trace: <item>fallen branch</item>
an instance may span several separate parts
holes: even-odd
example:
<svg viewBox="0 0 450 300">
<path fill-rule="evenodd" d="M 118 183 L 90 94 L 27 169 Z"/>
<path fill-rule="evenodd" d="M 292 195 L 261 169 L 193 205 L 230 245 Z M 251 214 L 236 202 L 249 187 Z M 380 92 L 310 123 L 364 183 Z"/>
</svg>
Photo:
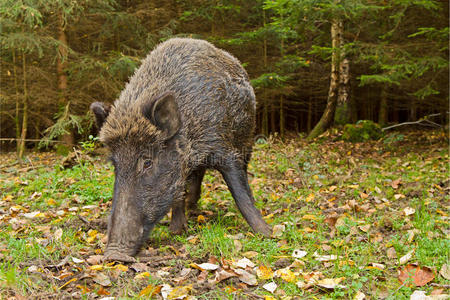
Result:
<svg viewBox="0 0 450 300">
<path fill-rule="evenodd" d="M 408 122 L 401 123 L 390 126 L 383 128 L 382 127 L 382 131 L 388 130 L 389 129 L 398 127 L 406 125 L 420 125 L 433 127 L 442 128 L 442 126 L 441 125 L 429 120 L 429 118 L 441 115 L 440 113 L 435 113 L 437 114 L 432 114 L 424 117 L 416 121 Z"/>
<path fill-rule="evenodd" d="M 29 142 L 38 142 L 45 141 L 51 143 L 65 143 L 62 141 L 49 140 L 33 139 L 24 139 L 24 141 Z M 12 141 L 10 142 L 16 141 L 20 141 L 23 139 L 11 138 L 0 138 L 0 141 Z"/>
</svg>

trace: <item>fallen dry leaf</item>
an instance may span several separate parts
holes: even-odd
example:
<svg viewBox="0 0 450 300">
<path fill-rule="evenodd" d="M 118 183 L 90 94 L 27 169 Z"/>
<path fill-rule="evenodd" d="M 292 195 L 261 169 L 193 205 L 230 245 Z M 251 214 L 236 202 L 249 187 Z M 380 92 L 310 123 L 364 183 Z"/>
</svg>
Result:
<svg viewBox="0 0 450 300">
<path fill-rule="evenodd" d="M 233 271 L 238 275 L 239 280 L 251 286 L 259 285 L 258 284 L 256 277 L 256 276 L 250 273 L 245 270 L 241 269 L 237 269 Z"/>
<path fill-rule="evenodd" d="M 337 259 L 338 257 L 335 255 L 320 255 L 316 253 L 313 254 L 313 255 L 316 259 L 316 260 L 324 262 L 331 261 L 333 261 Z"/>
<path fill-rule="evenodd" d="M 357 227 L 362 231 L 366 233 L 368 232 L 371 226 L 370 224 L 365 224 L 367 225 L 362 225 Z"/>
<path fill-rule="evenodd" d="M 91 270 L 99 271 L 103 269 L 103 265 L 93 265 L 88 268 Z"/>
<path fill-rule="evenodd" d="M 101 263 L 103 259 L 103 256 L 101 255 L 90 255 L 92 256 L 88 256 L 90 257 L 86 259 L 86 262 L 92 265 L 96 265 Z"/>
<path fill-rule="evenodd" d="M 415 251 L 415 249 L 414 249 L 410 251 L 399 259 L 399 263 L 402 264 L 404 264 L 409 261 L 412 257 Z"/>
<path fill-rule="evenodd" d="M 170 293 L 168 294 L 167 299 L 185 299 L 190 292 L 193 288 L 192 285 L 185 285 L 187 286 L 174 287 Z"/>
<path fill-rule="evenodd" d="M 268 283 L 264 285 L 263 284 L 263 288 L 271 293 L 273 293 L 276 289 L 277 288 L 277 284 L 275 282 L 271 282 L 269 283 Z"/>
<path fill-rule="evenodd" d="M 385 269 L 385 265 L 378 263 L 371 263 L 372 267 L 376 268 L 377 269 L 381 270 Z"/>
<path fill-rule="evenodd" d="M 198 265 L 198 267 L 200 267 L 200 269 L 205 270 L 215 270 L 219 268 L 219 265 L 214 264 L 210 263 L 203 263 Z"/>
<path fill-rule="evenodd" d="M 164 298 L 162 299 L 168 299 L 168 295 L 170 294 L 173 289 L 170 285 L 166 284 L 163 284 L 161 287 L 161 288 L 160 292 L 162 297 Z"/>
<path fill-rule="evenodd" d="M 96 272 L 92 277 L 93 281 L 103 286 L 107 287 L 112 285 L 110 280 L 108 276 L 103 273 L 99 272 Z"/>
<path fill-rule="evenodd" d="M 278 224 L 273 227 L 273 231 L 272 236 L 275 237 L 280 237 L 282 236 L 284 231 L 285 231 L 285 225 L 283 224 Z"/>
<path fill-rule="evenodd" d="M 240 268 L 244 269 L 248 267 L 249 267 L 253 268 L 255 265 L 253 262 L 246 258 L 243 258 L 241 259 L 235 263 L 235 266 Z"/>
<path fill-rule="evenodd" d="M 221 270 L 216 272 L 215 279 L 216 282 L 220 282 L 229 278 L 238 276 L 237 274 L 232 271 L 229 271 Z"/>
<path fill-rule="evenodd" d="M 412 287 L 412 283 L 416 286 L 423 286 L 432 281 L 435 277 L 435 272 L 427 267 L 421 267 L 417 265 L 413 264 L 409 264 L 402 268 L 399 272 L 398 278 L 401 283 Z"/>
<path fill-rule="evenodd" d="M 144 272 L 140 273 L 136 275 L 135 275 L 134 279 L 136 280 L 145 279 L 150 277 L 150 273 L 148 272 Z"/>
<path fill-rule="evenodd" d="M 296 282 L 296 277 L 294 273 L 287 268 L 283 268 L 276 271 L 275 274 L 277 277 L 281 277 L 284 281 L 292 283 Z"/>
<path fill-rule="evenodd" d="M 99 290 L 96 291 L 96 294 L 100 296 L 105 295 L 110 295 L 110 292 L 106 291 L 108 290 L 105 290 L 103 286 L 100 286 Z"/>
<path fill-rule="evenodd" d="M 442 300 L 449 299 L 450 296 L 447 294 L 443 294 L 435 295 L 431 294 L 430 296 L 427 296 L 425 291 L 421 291 L 417 290 L 413 292 L 410 297 L 410 300 Z"/>
<path fill-rule="evenodd" d="M 255 251 L 246 251 L 248 252 L 244 252 L 243 255 L 245 257 L 250 259 L 256 257 L 259 253 Z"/>
<path fill-rule="evenodd" d="M 307 252 L 299 249 L 295 249 L 292 254 L 292 257 L 297 258 L 302 258 L 307 255 Z"/>
<path fill-rule="evenodd" d="M 406 209 L 405 207 L 403 211 L 405 215 L 406 216 L 407 216 L 411 215 L 415 213 L 415 209 L 410 207 L 406 207 Z"/>
<path fill-rule="evenodd" d="M 346 278 L 342 277 L 339 277 L 341 278 L 328 278 L 322 279 L 317 281 L 316 285 L 324 288 L 331 289 L 339 288 L 343 289 L 347 287 L 339 283 L 344 279 Z"/>
<path fill-rule="evenodd" d="M 447 280 L 450 280 L 450 266 L 448 264 L 444 264 L 440 270 L 439 273 L 441 276 Z"/>
<path fill-rule="evenodd" d="M 397 189 L 398 188 L 400 183 L 401 183 L 401 178 L 397 179 L 391 182 L 391 186 L 393 189 Z"/>
<path fill-rule="evenodd" d="M 274 275 L 274 273 L 271 268 L 263 265 L 260 265 L 256 270 L 257 275 L 259 279 L 265 280 L 272 279 Z"/>
<path fill-rule="evenodd" d="M 63 236 L 63 232 L 62 228 L 58 228 L 54 233 L 53 235 L 53 239 L 56 241 L 61 240 L 62 234 Z"/>
<path fill-rule="evenodd" d="M 82 263 L 85 261 L 83 259 L 79 259 L 75 257 L 72 257 L 72 261 L 77 264 Z"/>
<path fill-rule="evenodd" d="M 364 300 L 366 296 L 365 294 L 360 291 L 357 291 L 357 292 L 353 298 L 353 300 Z"/>
<path fill-rule="evenodd" d="M 396 253 L 395 248 L 391 247 L 387 249 L 387 257 L 391 259 L 393 259 L 397 258 L 397 254 Z"/>
<path fill-rule="evenodd" d="M 242 249 L 242 245 L 240 241 L 238 240 L 233 240 L 234 245 L 237 252 L 240 252 Z"/>
</svg>

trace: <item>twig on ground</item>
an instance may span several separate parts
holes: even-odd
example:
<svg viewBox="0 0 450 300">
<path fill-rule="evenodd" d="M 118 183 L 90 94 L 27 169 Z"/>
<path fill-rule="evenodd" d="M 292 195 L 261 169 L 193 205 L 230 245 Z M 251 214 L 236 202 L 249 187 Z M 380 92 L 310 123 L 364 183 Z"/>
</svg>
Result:
<svg viewBox="0 0 450 300">
<path fill-rule="evenodd" d="M 436 114 L 432 114 L 424 117 L 416 121 L 406 122 L 401 123 L 397 124 L 382 128 L 382 131 L 388 130 L 389 129 L 398 127 L 406 125 L 421 125 L 425 126 L 441 128 L 442 126 L 434 122 L 429 120 L 429 118 L 441 115 L 442 114 L 438 113 Z"/>
<path fill-rule="evenodd" d="M 96 229 L 93 225 L 92 227 L 91 221 L 90 223 L 87 219 L 80 215 L 77 215 L 80 220 L 88 226 L 88 228 L 92 229 Z"/>
</svg>

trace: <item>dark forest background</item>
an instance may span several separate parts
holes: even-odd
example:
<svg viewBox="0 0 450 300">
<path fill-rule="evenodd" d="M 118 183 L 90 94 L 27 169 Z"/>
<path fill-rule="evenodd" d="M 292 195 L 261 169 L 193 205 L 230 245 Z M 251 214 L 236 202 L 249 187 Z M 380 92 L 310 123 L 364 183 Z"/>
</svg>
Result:
<svg viewBox="0 0 450 300">
<path fill-rule="evenodd" d="M 257 132 L 266 135 L 277 132 L 281 137 L 290 132 L 304 132 L 314 138 L 332 125 L 351 123 L 364 119 L 372 120 L 382 125 L 417 120 L 430 114 L 440 114 L 433 120 L 442 123 L 448 122 L 449 80 L 449 6 L 448 1 L 416 0 L 215 0 L 168 0 L 135 1 L 127 0 L 2 0 L 0 4 L 1 26 L 1 100 L 0 128 L 2 149 L 17 148 L 22 154 L 26 147 L 36 147 L 39 140 L 48 145 L 50 140 L 74 144 L 95 132 L 88 108 L 93 101 L 113 102 L 142 59 L 159 43 L 174 36 L 179 36 L 205 39 L 237 56 L 250 74 L 258 99 Z"/>
</svg>

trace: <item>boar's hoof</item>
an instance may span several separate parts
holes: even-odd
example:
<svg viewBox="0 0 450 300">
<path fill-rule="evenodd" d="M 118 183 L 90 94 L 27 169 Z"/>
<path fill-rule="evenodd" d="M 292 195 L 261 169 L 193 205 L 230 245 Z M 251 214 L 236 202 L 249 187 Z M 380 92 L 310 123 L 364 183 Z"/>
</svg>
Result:
<svg viewBox="0 0 450 300">
<path fill-rule="evenodd" d="M 172 234 L 176 235 L 180 235 L 181 234 L 185 231 L 187 230 L 187 225 L 186 221 L 181 221 L 173 220 L 173 218 L 170 224 L 169 229 L 169 230 Z"/>
<path fill-rule="evenodd" d="M 256 232 L 260 233 L 266 237 L 271 237 L 272 235 L 272 227 L 270 225 L 263 223 L 265 224 L 258 224 L 258 225 L 255 229 Z"/>
<path fill-rule="evenodd" d="M 133 257 L 126 254 L 114 251 L 110 252 L 106 252 L 104 257 L 103 260 L 106 261 L 116 261 L 127 262 L 131 263 L 132 262 L 136 262 L 136 259 Z"/>
</svg>

